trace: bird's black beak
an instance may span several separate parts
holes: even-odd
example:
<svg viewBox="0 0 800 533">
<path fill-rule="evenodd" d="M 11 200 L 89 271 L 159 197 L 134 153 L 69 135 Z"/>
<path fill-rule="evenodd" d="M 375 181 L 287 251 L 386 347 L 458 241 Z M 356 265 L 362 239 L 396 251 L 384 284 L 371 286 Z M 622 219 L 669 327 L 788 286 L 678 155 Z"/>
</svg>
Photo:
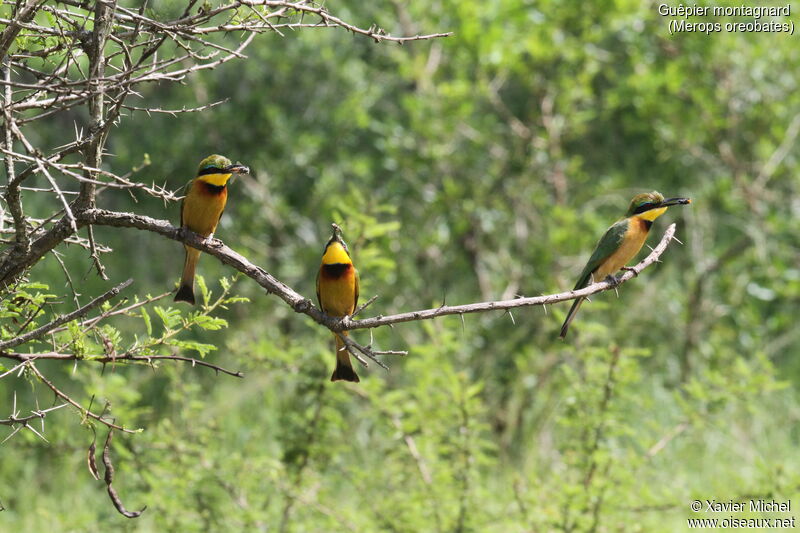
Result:
<svg viewBox="0 0 800 533">
<path fill-rule="evenodd" d="M 342 230 L 337 224 L 333 223 L 331 224 L 333 232 L 331 239 L 331 241 L 334 241 L 343 242 L 342 235 Z"/>
<path fill-rule="evenodd" d="M 248 167 L 241 164 L 237 163 L 227 167 L 226 170 L 227 172 L 239 174 L 248 174 L 250 171 Z"/>
<path fill-rule="evenodd" d="M 685 205 L 691 203 L 691 198 L 686 198 L 677 197 L 673 198 L 666 199 L 661 202 L 660 207 L 666 207 L 676 205 Z"/>
</svg>

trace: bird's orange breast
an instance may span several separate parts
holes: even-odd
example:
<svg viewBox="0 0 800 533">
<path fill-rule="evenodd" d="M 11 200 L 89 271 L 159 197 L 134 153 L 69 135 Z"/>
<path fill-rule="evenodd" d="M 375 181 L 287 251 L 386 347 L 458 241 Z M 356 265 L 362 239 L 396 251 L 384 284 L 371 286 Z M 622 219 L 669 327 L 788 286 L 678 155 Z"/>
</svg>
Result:
<svg viewBox="0 0 800 533">
<path fill-rule="evenodd" d="M 356 278 L 355 268 L 349 263 L 336 263 L 332 264 L 324 264 L 320 267 L 319 278 L 319 293 L 320 305 L 325 312 L 333 316 L 343 316 L 351 314 L 355 308 Z"/>
<path fill-rule="evenodd" d="M 192 186 L 184 201 L 182 213 L 182 224 L 197 233 L 206 236 L 214 232 L 227 202 L 227 187 L 210 184 L 198 179 Z"/>
</svg>

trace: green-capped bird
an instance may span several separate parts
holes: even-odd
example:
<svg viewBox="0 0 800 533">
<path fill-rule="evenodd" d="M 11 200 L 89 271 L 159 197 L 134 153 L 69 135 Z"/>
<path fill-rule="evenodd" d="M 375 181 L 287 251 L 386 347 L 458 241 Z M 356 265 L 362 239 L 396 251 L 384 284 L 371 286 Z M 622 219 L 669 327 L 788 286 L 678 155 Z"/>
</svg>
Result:
<svg viewBox="0 0 800 533">
<path fill-rule="evenodd" d="M 573 290 L 580 290 L 595 281 L 600 281 L 612 275 L 622 268 L 639 252 L 645 241 L 654 220 L 664 213 L 669 206 L 691 204 L 690 198 L 673 198 L 665 199 L 659 192 L 653 192 L 636 195 L 632 200 L 625 216 L 610 227 L 599 241 Z M 560 338 L 564 338 L 584 298 L 578 298 L 574 302 L 560 331 Z"/>
<path fill-rule="evenodd" d="M 232 164 L 230 160 L 220 155 L 211 155 L 202 160 L 199 166 L 197 175 L 192 181 L 181 205 L 181 226 L 208 238 L 212 237 L 225 207 L 227 199 L 227 183 L 234 173 L 249 173 L 248 167 L 240 164 Z M 184 245 L 186 256 L 179 288 L 173 301 L 183 301 L 195 305 L 194 284 L 195 269 L 200 253 L 197 249 Z"/>
</svg>

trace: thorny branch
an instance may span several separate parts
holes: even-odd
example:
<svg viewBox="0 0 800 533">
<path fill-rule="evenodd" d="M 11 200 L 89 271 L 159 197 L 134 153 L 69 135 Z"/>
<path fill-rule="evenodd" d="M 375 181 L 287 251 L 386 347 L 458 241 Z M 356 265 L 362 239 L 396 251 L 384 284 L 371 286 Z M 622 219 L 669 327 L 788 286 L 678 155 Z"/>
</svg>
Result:
<svg viewBox="0 0 800 533">
<path fill-rule="evenodd" d="M 239 371 L 232 371 L 203 360 L 189 357 L 169 355 L 136 355 L 132 353 L 127 353 L 120 355 L 79 355 L 67 353 L 60 353 L 52 352 L 29 354 L 24 353 L 0 351 L 0 358 L 4 358 L 23 362 L 37 360 L 59 360 L 88 361 L 106 364 L 110 363 L 139 362 L 151 365 L 156 361 L 176 361 L 189 363 L 193 366 L 201 366 L 236 377 L 243 378 L 244 374 Z"/>
<path fill-rule="evenodd" d="M 259 283 L 268 293 L 277 295 L 296 312 L 308 315 L 315 321 L 335 332 L 380 327 L 404 322 L 424 320 L 445 316 L 508 310 L 523 307 L 542 306 L 588 296 L 615 288 L 638 275 L 647 267 L 658 261 L 675 235 L 676 225 L 672 224 L 667 228 L 659 243 L 641 262 L 625 271 L 613 282 L 606 280 L 590 285 L 583 289 L 532 297 L 523 297 L 507 300 L 491 301 L 452 306 L 444 305 L 434 308 L 362 319 L 340 318 L 329 316 L 316 307 L 311 300 L 302 296 L 293 289 L 218 240 L 208 243 L 199 235 L 181 230 L 166 221 L 133 214 L 93 209 L 82 212 L 81 217 L 92 224 L 135 228 L 154 232 L 171 239 L 183 242 L 213 256 Z"/>
<path fill-rule="evenodd" d="M 18 424 L 26 425 L 32 420 L 45 418 L 48 413 L 62 408 L 68 405 L 67 403 L 62 403 L 50 408 L 33 410 L 31 411 L 31 415 L 20 417 L 18 412 L 14 412 L 6 419 L 0 419 L 0 425 L 5 425 L 12 426 Z"/>
<path fill-rule="evenodd" d="M 12 411 L 8 419 L 0 420 L 0 424 L 14 427 L 13 431 L 0 443 L 1 444 L 9 440 L 18 432 L 23 429 L 27 429 L 39 438 L 46 442 L 48 441 L 44 436 L 45 431 L 44 426 L 44 419 L 48 413 L 59 409 L 67 405 L 66 403 L 60 404 L 47 409 L 40 409 L 37 402 L 37 408 L 31 411 L 31 415 L 20 417 L 17 407 L 17 397 L 15 392 L 13 400 Z M 40 421 L 41 427 L 40 431 L 35 430 L 30 422 L 36 419 Z M 15 371 L 26 365 L 22 364 L 16 367 L 11 372 Z"/>
<path fill-rule="evenodd" d="M 94 419 L 111 428 L 116 429 L 128 433 L 135 433 L 138 431 L 127 429 L 110 421 L 106 417 L 97 414 L 82 406 L 58 388 L 40 372 L 32 361 L 26 361 L 27 366 L 36 376 L 39 380 L 52 390 L 55 395 L 63 400 L 77 409 L 86 417 Z"/>
</svg>

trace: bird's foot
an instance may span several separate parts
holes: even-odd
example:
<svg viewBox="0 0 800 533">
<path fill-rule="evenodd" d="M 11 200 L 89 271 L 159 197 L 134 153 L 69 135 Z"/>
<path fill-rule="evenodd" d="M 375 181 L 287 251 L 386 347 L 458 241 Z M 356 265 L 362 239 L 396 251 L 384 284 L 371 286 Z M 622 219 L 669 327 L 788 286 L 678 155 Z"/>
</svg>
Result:
<svg viewBox="0 0 800 533">
<path fill-rule="evenodd" d="M 214 234 L 212 233 L 204 239 L 203 244 L 215 248 L 221 248 L 225 244 L 219 239 L 214 237 Z"/>
<path fill-rule="evenodd" d="M 634 267 L 624 266 L 620 270 L 633 272 L 634 276 L 634 277 L 638 277 L 639 273 L 638 272 Z"/>
<path fill-rule="evenodd" d="M 604 280 L 605 281 L 611 285 L 611 287 L 617 287 L 620 283 L 620 279 L 613 275 L 609 274 Z"/>
</svg>

